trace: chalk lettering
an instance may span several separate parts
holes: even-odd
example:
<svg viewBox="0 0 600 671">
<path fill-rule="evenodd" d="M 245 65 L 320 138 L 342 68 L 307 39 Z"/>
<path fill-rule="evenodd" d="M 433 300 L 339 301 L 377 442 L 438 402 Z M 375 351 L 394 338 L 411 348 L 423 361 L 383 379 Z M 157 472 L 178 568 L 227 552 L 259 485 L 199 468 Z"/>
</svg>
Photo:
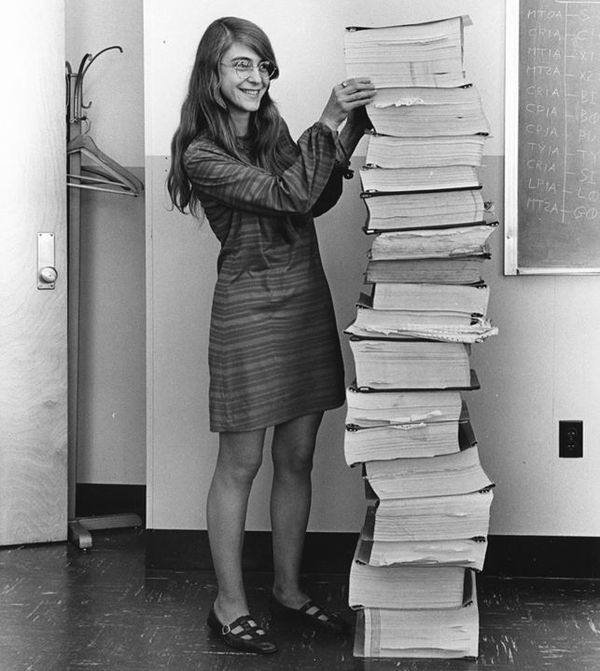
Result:
<svg viewBox="0 0 600 671">
<path fill-rule="evenodd" d="M 581 108 L 580 111 L 580 115 L 579 115 L 581 123 L 590 123 L 596 126 L 600 121 L 600 112 L 589 112 L 586 108 Z"/>
<path fill-rule="evenodd" d="M 592 41 L 595 36 L 595 29 L 587 30 L 589 29 L 583 29 L 576 32 L 574 37 L 575 41 L 580 42 L 585 42 Z"/>
<path fill-rule="evenodd" d="M 542 20 L 546 20 L 561 19 L 563 15 L 561 10 L 533 9 L 528 10 L 527 18 L 533 19 L 537 21 Z"/>
<path fill-rule="evenodd" d="M 588 220 L 597 218 L 598 214 L 598 209 L 594 207 L 588 208 L 581 206 L 577 206 L 573 211 L 573 216 L 577 219 L 581 219 L 583 218 Z"/>
<path fill-rule="evenodd" d="M 536 179 L 531 177 L 530 176 L 528 184 L 528 189 L 532 190 L 536 190 L 540 191 L 544 193 L 557 193 L 557 187 L 556 183 L 545 180 L 541 178 Z"/>
<path fill-rule="evenodd" d="M 539 26 L 537 27 L 533 27 L 528 30 L 528 35 L 535 39 L 544 39 L 548 40 L 555 39 L 559 42 L 562 38 L 561 34 L 558 29 L 552 29 Z"/>
<path fill-rule="evenodd" d="M 589 62 L 594 61 L 595 57 L 595 52 L 587 50 L 575 50 L 571 56 L 571 57 L 581 62 L 585 62 L 585 63 Z"/>
<path fill-rule="evenodd" d="M 598 93 L 595 90 L 581 89 L 580 94 L 580 101 L 584 104 L 593 105 L 597 104 L 596 94 Z"/>
<path fill-rule="evenodd" d="M 526 132 L 529 134 L 534 134 L 540 137 L 558 137 L 558 130 L 554 127 L 546 127 L 540 124 L 527 124 L 525 127 Z"/>
<path fill-rule="evenodd" d="M 547 145 L 543 143 L 539 142 L 527 142 L 526 145 L 530 152 L 533 153 L 538 154 L 541 159 L 549 159 L 555 156 L 560 156 L 560 147 L 553 145 Z"/>
<path fill-rule="evenodd" d="M 596 190 L 586 191 L 579 186 L 576 195 L 581 200 L 585 200 L 589 202 L 597 202 L 600 197 L 600 191 Z"/>
<path fill-rule="evenodd" d="M 529 47 L 527 51 L 529 57 L 533 58 L 548 59 L 560 59 L 562 56 L 561 50 L 556 48 L 542 47 Z"/>
<path fill-rule="evenodd" d="M 526 93 L 531 96 L 542 97 L 560 97 L 560 92 L 558 88 L 552 88 L 536 85 L 531 85 L 526 88 Z"/>
<path fill-rule="evenodd" d="M 555 214 L 559 214 L 559 209 L 555 201 L 549 201 L 538 198 L 528 197 L 526 204 L 526 208 L 534 211 L 540 213 Z"/>
<path fill-rule="evenodd" d="M 578 149 L 577 152 L 580 156 L 579 156 L 582 162 L 588 162 L 595 166 L 596 166 L 598 157 L 596 152 L 590 150 L 584 149 Z"/>
<path fill-rule="evenodd" d="M 531 103 L 526 104 L 526 111 L 535 114 L 539 116 L 544 116 L 548 118 L 553 117 L 557 117 L 558 113 L 555 107 L 547 107 L 543 105 L 539 104 Z"/>
<path fill-rule="evenodd" d="M 587 142 L 593 142 L 597 139 L 597 135 L 593 131 L 592 129 L 583 129 L 579 128 L 579 140 Z"/>
<path fill-rule="evenodd" d="M 556 164 L 544 162 L 536 159 L 529 159 L 526 163 L 528 169 L 545 174 L 556 173 Z"/>
<path fill-rule="evenodd" d="M 596 177 L 597 171 L 587 168 L 583 167 L 580 171 L 580 175 L 577 180 L 581 183 L 597 184 Z"/>
<path fill-rule="evenodd" d="M 528 75 L 538 75 L 555 76 L 559 76 L 562 74 L 560 69 L 556 66 L 534 65 L 528 65 L 526 69 Z"/>
</svg>

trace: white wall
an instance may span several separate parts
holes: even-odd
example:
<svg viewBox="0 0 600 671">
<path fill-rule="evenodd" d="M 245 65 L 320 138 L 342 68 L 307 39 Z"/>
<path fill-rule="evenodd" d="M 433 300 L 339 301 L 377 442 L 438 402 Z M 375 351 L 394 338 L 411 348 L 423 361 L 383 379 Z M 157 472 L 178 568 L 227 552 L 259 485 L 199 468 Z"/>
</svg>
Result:
<svg viewBox="0 0 600 671">
<path fill-rule="evenodd" d="M 149 403 L 148 481 L 149 485 L 149 525 L 154 528 L 183 529 L 205 528 L 204 501 L 214 461 L 217 438 L 208 432 L 206 353 L 210 302 L 218 247 L 208 227 L 166 209 L 164 186 L 170 142 L 198 40 L 208 23 L 221 15 L 239 15 L 259 23 L 271 37 L 283 73 L 271 91 L 296 136 L 318 117 L 332 85 L 343 79 L 343 28 L 348 25 L 389 25 L 468 13 L 475 24 L 466 29 L 465 69 L 480 90 L 494 134 L 486 144 L 486 164 L 482 172 L 487 194 L 502 208 L 504 0 L 451 0 L 443 1 L 381 0 L 373 4 L 352 0 L 324 3 L 318 0 L 276 4 L 265 0 L 200 3 L 185 0 L 169 3 L 147 0 L 144 5 L 148 207 Z M 586 306 L 594 305 L 596 278 L 503 278 L 502 270 L 501 230 L 494 240 L 495 254 L 485 273 L 492 288 L 490 315 L 500 328 L 500 336 L 474 348 L 473 361 L 482 383 L 482 390 L 469 395 L 468 400 L 485 468 L 498 484 L 490 531 L 502 534 L 599 535 L 600 496 L 596 481 L 599 457 L 593 448 L 600 429 L 594 408 L 599 384 L 590 373 L 600 362 L 594 343 L 599 321 Z M 358 198 L 359 184 L 355 178 L 334 210 L 317 221 L 324 262 L 331 284 L 340 330 L 352 319 L 370 240 L 360 232 L 365 211 Z M 309 527 L 314 530 L 354 531 L 361 527 L 363 508 L 359 474 L 346 467 L 343 458 L 343 409 L 328 414 L 320 436 L 314 478 L 315 498 Z M 584 419 L 585 459 L 558 460 L 557 419 Z M 256 485 L 249 513 L 248 529 L 268 529 L 267 503 L 269 470 L 267 466 Z M 342 336 L 348 381 L 352 380 L 352 361 Z"/>
<path fill-rule="evenodd" d="M 110 156 L 124 166 L 144 166 L 143 41 L 142 0 L 66 0 L 66 57 L 76 71 L 82 58 L 87 53 L 94 55 L 109 46 L 119 45 L 124 51 L 113 50 L 101 55 L 90 68 L 85 77 L 84 103 L 92 102 L 88 114 L 91 124 L 90 132 L 99 147 L 110 151 Z"/>
<path fill-rule="evenodd" d="M 144 199 L 87 191 L 81 193 L 81 233 L 80 386 L 79 437 L 77 455 L 77 482 L 103 484 L 145 484 L 145 216 Z M 121 45 L 123 53 L 114 50 L 98 56 L 84 78 L 83 103 L 92 103 L 87 112 L 90 123 L 89 133 L 101 150 L 139 176 L 143 176 L 144 148 L 142 0 L 66 0 L 66 55 L 73 69 L 77 70 L 84 53 L 94 54 L 111 45 Z"/>
</svg>

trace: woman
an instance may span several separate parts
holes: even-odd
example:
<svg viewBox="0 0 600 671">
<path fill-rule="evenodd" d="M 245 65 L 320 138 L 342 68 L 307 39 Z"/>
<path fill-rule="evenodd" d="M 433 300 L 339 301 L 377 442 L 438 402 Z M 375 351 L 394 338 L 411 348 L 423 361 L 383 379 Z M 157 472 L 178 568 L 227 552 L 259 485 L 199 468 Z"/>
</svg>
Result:
<svg viewBox="0 0 600 671">
<path fill-rule="evenodd" d="M 274 572 L 272 605 L 275 618 L 294 617 L 335 633 L 343 630 L 345 624 L 335 615 L 314 604 L 299 586 L 300 561 L 310 506 L 312 457 L 323 412 L 344 403 L 344 379 L 336 324 L 329 290 L 320 259 L 312 218 L 330 209 L 341 195 L 342 174 L 347 172 L 348 159 L 369 123 L 363 107 L 375 96 L 369 80 L 349 80 L 335 86 L 319 120 L 306 130 L 295 145 L 269 94 L 270 83 L 280 75 L 269 39 L 257 25 L 245 20 L 228 16 L 210 24 L 199 44 L 180 123 L 172 141 L 172 163 L 167 186 L 177 209 L 198 214 L 201 206 L 221 245 L 211 319 L 209 350 L 211 431 L 219 432 L 219 452 L 207 502 L 208 533 L 219 591 L 206 623 L 228 646 L 267 655 L 278 647 L 250 616 L 242 581 L 241 555 L 248 498 L 253 480 L 261 464 L 266 427 L 274 427 L 272 446 L 274 472 L 271 496 L 271 512 Z M 347 117 L 347 123 L 338 136 L 337 129 Z"/>
</svg>

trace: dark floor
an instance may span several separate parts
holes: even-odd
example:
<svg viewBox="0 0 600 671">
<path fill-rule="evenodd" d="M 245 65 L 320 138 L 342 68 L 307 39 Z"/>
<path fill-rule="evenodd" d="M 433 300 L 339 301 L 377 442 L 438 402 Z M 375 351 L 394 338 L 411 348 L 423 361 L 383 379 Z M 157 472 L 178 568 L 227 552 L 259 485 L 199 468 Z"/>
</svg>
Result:
<svg viewBox="0 0 600 671">
<path fill-rule="evenodd" d="M 531 671 L 600 671 L 600 581 L 510 580 L 480 576 L 478 589 L 480 608 L 480 659 L 476 662 L 462 661 L 361 660 L 352 658 L 352 638 L 342 639 L 319 636 L 310 631 L 286 630 L 273 623 L 272 630 L 281 650 L 270 658 L 230 652 L 208 636 L 203 622 L 217 590 L 211 573 L 154 571 L 145 571 L 143 536 L 135 531 L 95 533 L 93 550 L 86 554 L 66 544 L 0 549 L 0 671 L 68 671 L 73 669 L 135 671 L 206 669 L 213 671 L 291 670 L 416 671 L 476 671 L 480 669 Z M 345 576 L 308 576 L 305 583 L 312 596 L 335 609 L 345 610 Z M 256 617 L 268 625 L 268 575 L 254 574 L 247 578 L 249 596 Z"/>
</svg>

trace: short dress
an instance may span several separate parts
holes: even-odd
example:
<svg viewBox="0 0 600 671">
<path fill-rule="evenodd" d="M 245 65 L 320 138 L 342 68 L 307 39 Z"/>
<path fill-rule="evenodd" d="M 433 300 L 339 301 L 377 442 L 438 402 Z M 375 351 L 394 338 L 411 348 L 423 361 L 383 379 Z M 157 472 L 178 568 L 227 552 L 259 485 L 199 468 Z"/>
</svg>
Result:
<svg viewBox="0 0 600 671">
<path fill-rule="evenodd" d="M 337 326 L 329 286 L 322 266 L 313 218 L 333 206 L 340 196 L 343 171 L 336 161 L 336 133 L 318 121 L 294 143 L 284 122 L 279 138 L 280 154 L 277 170 L 271 172 L 235 158 L 202 134 L 191 143 L 184 155 L 184 165 L 192 186 L 199 198 L 211 227 L 221 244 L 217 265 L 218 273 L 212 304 L 209 346 L 210 387 L 209 391 L 210 429 L 215 432 L 244 431 L 273 426 L 294 418 L 341 406 L 345 399 L 344 374 Z M 241 147 L 251 161 L 250 149 Z"/>
</svg>

